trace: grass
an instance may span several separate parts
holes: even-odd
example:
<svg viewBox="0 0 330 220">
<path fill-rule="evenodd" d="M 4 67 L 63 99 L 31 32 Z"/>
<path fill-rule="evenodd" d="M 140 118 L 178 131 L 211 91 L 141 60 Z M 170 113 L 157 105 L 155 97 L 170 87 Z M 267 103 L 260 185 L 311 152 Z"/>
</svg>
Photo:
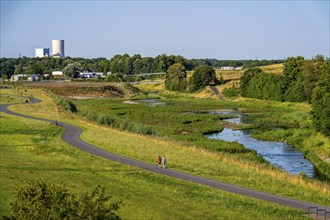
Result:
<svg viewBox="0 0 330 220">
<path fill-rule="evenodd" d="M 219 79 L 221 78 L 226 81 L 233 80 L 239 80 L 242 75 L 243 75 L 244 71 L 245 70 L 217 70 L 216 73 L 217 78 Z"/>
<path fill-rule="evenodd" d="M 155 83 L 150 83 L 146 82 L 134 85 L 137 88 L 143 92 L 147 92 L 145 93 L 152 92 L 158 92 L 158 93 L 164 90 L 165 86 L 163 83 L 164 83 L 164 79 L 163 81 L 156 81 L 160 83 L 159 84 Z"/>
<path fill-rule="evenodd" d="M 317 203 L 330 206 L 330 192 L 329 185 L 316 180 L 306 179 L 302 177 L 289 175 L 266 164 L 262 164 L 245 159 L 236 155 L 230 155 L 226 153 L 218 153 L 168 140 L 158 137 L 151 137 L 119 131 L 111 128 L 107 128 L 99 126 L 93 123 L 88 123 L 82 118 L 70 114 L 54 113 L 54 104 L 52 100 L 48 99 L 43 95 L 44 101 L 35 105 L 15 106 L 11 108 L 21 112 L 25 111 L 35 115 L 45 115 L 46 118 L 53 117 L 83 127 L 84 132 L 82 138 L 95 145 L 110 151 L 150 163 L 154 163 L 155 157 L 159 154 L 166 154 L 168 159 L 168 164 L 171 168 L 194 174 L 251 188 L 301 200 Z M 48 111 L 48 109 L 53 109 L 53 111 Z M 292 106 L 287 107 L 292 109 Z"/>
<path fill-rule="evenodd" d="M 277 74 L 283 74 L 284 63 L 283 65 L 283 63 L 281 64 L 274 64 L 265 66 L 261 66 L 259 67 L 262 71 L 266 73 Z"/>
<path fill-rule="evenodd" d="M 113 196 L 113 200 L 120 200 L 124 201 L 118 214 L 124 219 L 203 219 L 229 219 L 233 218 L 248 219 L 304 219 L 301 211 L 262 201 L 198 185 L 143 171 L 129 166 L 123 165 L 90 155 L 64 143 L 60 139 L 60 135 L 64 130 L 51 124 L 8 115 L 0 113 L 1 125 L 0 129 L 1 139 L 1 159 L 0 182 L 2 189 L 0 193 L 0 212 L 4 215 L 9 212 L 9 204 L 12 194 L 12 187 L 24 185 L 27 181 L 37 179 L 44 179 L 48 182 L 65 185 L 68 189 L 74 192 L 82 192 L 98 184 L 104 185 L 109 193 Z M 52 117 L 76 124 L 84 127 L 84 135 L 92 136 L 91 140 L 85 137 L 88 141 L 96 140 L 94 134 L 99 134 L 103 137 L 98 141 L 109 141 L 102 138 L 111 135 L 117 145 L 124 149 L 132 143 L 143 140 L 145 147 L 134 155 L 140 156 L 149 148 L 159 152 L 159 147 L 153 149 L 156 142 L 160 146 L 165 145 L 166 149 L 172 149 L 172 143 L 162 142 L 144 136 L 122 132 L 85 123 L 74 116 L 57 112 L 53 101 L 43 94 L 39 95 L 38 90 L 30 92 L 36 96 L 43 99 L 42 103 L 31 105 L 19 105 L 10 107 L 30 115 Z M 195 148 L 189 148 L 191 155 L 202 156 L 215 154 L 208 152 L 203 152 Z M 120 143 L 118 137 L 124 138 Z M 179 149 L 178 145 L 172 151 Z M 174 160 L 169 163 L 175 165 Z M 112 141 L 103 144 L 109 145 Z"/>
<path fill-rule="evenodd" d="M 189 111 L 212 110 L 217 108 L 215 104 L 212 105 L 205 102 L 202 105 L 193 101 L 195 99 L 185 99 L 180 102 L 175 99 L 166 99 L 166 106 L 161 106 L 151 107 L 146 103 L 140 103 L 135 105 L 124 103 L 123 100 L 110 100 L 94 99 L 92 100 L 88 100 L 74 101 L 83 116 L 87 114 L 92 115 L 105 115 L 119 120 L 128 121 L 132 124 L 141 125 L 141 124 L 152 128 L 158 135 L 169 139 L 173 139 L 187 143 L 191 143 L 193 140 L 194 145 L 201 147 L 219 151 L 230 152 L 250 153 L 251 151 L 238 144 L 231 144 L 224 142 L 219 146 L 219 141 L 205 138 L 203 134 L 215 131 L 220 131 L 223 127 L 222 123 L 220 119 L 229 117 L 228 116 L 203 114 L 190 114 Z M 120 125 L 115 127 L 120 127 Z"/>
</svg>

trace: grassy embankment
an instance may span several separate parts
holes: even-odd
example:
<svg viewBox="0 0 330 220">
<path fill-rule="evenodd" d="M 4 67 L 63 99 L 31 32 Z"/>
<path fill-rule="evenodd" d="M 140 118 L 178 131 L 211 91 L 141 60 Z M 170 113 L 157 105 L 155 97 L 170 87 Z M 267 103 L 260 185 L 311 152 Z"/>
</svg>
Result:
<svg viewBox="0 0 330 220">
<path fill-rule="evenodd" d="M 302 177 L 289 175 L 284 172 L 264 164 L 250 161 L 234 155 L 212 152 L 194 147 L 188 146 L 162 139 L 143 136 L 100 127 L 96 127 L 91 124 L 88 126 L 85 125 L 86 121 L 76 124 L 85 128 L 82 136 L 85 140 L 110 151 L 148 162 L 153 163 L 156 155 L 160 154 L 164 154 L 168 155 L 170 166 L 178 170 L 219 180 L 260 190 L 285 196 L 312 202 L 329 205 L 330 204 L 329 197 L 329 185 L 320 182 L 315 180 L 306 179 Z M 39 104 L 45 106 L 37 108 L 32 104 L 24 108 L 32 108 L 28 111 L 33 114 L 42 115 L 46 113 L 44 107 L 51 105 L 44 102 Z"/>
<path fill-rule="evenodd" d="M 20 186 L 36 178 L 42 178 L 51 183 L 62 184 L 74 192 L 80 192 L 99 184 L 103 184 L 115 200 L 124 200 L 119 213 L 123 219 L 135 219 L 202 218 L 217 218 L 228 219 L 238 217 L 242 219 L 304 219 L 300 211 L 261 201 L 197 185 L 142 171 L 129 166 L 119 164 L 84 153 L 62 142 L 59 137 L 63 130 L 50 124 L 8 115 L 1 113 L 1 178 L 0 213 L 5 214 L 9 211 L 9 203 L 11 199 L 12 186 Z M 194 148 L 182 146 L 148 137 L 119 131 L 87 123 L 76 116 L 58 111 L 53 101 L 43 94 L 37 94 L 41 91 L 30 91 L 36 97 L 43 99 L 43 103 L 33 104 L 22 104 L 10 107 L 15 111 L 40 117 L 51 118 L 75 124 L 84 128 L 83 138 L 93 143 L 104 142 L 101 147 L 106 145 L 109 150 L 120 149 L 128 154 L 133 153 L 136 157 L 154 156 L 160 153 L 167 153 L 171 156 L 178 155 L 169 163 L 173 166 L 178 165 L 199 168 L 194 162 L 205 163 L 202 168 L 213 169 L 215 165 L 221 169 L 225 166 L 230 170 L 233 164 L 240 164 L 238 161 L 225 155 L 212 153 Z M 305 195 L 310 193 L 315 194 L 314 200 L 322 204 L 328 205 L 329 190 L 323 185 L 317 182 L 297 178 L 294 185 L 299 186 L 305 185 Z M 245 168 L 252 171 L 258 167 L 241 164 Z M 180 156 L 186 155 L 186 161 L 178 160 Z M 7 102 L 1 95 L 1 103 Z M 279 178 L 271 177 L 268 181 Z M 200 162 L 197 158 L 203 158 Z M 204 165 L 212 165 L 209 168 Z M 282 172 L 278 174 L 286 176 Z M 147 159 L 152 162 L 151 158 Z"/>
</svg>

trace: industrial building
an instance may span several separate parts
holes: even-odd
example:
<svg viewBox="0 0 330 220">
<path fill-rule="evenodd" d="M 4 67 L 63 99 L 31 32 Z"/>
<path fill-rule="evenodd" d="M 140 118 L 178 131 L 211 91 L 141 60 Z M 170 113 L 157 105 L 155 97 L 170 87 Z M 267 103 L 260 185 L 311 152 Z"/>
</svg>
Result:
<svg viewBox="0 0 330 220">
<path fill-rule="evenodd" d="M 39 57 L 40 58 L 45 57 L 49 57 L 50 53 L 49 52 L 49 48 L 35 48 L 35 57 Z"/>
<path fill-rule="evenodd" d="M 63 58 L 65 57 L 64 48 L 64 40 L 52 40 L 52 56 L 54 57 Z"/>
</svg>

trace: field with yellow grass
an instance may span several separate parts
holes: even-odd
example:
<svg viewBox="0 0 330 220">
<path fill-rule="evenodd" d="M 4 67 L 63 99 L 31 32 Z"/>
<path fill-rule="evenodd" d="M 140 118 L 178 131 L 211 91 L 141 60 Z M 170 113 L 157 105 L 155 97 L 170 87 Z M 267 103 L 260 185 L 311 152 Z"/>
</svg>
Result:
<svg viewBox="0 0 330 220">
<path fill-rule="evenodd" d="M 273 65 L 261 66 L 259 67 L 262 71 L 266 73 L 279 74 L 283 74 L 283 72 L 284 64 L 271 64 Z"/>
</svg>

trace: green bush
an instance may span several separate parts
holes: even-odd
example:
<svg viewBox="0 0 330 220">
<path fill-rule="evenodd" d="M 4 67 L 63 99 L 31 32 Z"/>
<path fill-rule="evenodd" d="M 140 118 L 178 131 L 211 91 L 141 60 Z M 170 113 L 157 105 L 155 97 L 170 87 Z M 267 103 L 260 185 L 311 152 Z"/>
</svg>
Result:
<svg viewBox="0 0 330 220">
<path fill-rule="evenodd" d="M 14 199 L 11 203 L 11 216 L 3 216 L 3 219 L 25 219 L 29 220 L 36 219 L 80 219 L 120 219 L 116 212 L 119 208 L 120 202 L 111 203 L 110 200 L 111 197 L 105 194 L 105 188 L 99 185 L 89 192 L 87 192 L 77 195 L 71 193 L 65 188 L 44 182 L 44 181 L 37 180 L 29 183 L 27 186 L 23 186 L 15 190 L 14 195 Z"/>
<path fill-rule="evenodd" d="M 316 130 L 320 132 L 329 137 L 330 137 L 330 82 L 330 61 L 329 61 L 324 64 L 324 65 L 322 69 L 320 78 L 316 85 L 316 86 L 313 91 L 312 102 L 312 103 L 313 111 L 312 109 L 313 120 Z"/>
<path fill-rule="evenodd" d="M 229 89 L 224 89 L 222 93 L 224 96 L 229 98 L 231 97 L 235 97 L 239 96 L 240 92 L 239 88 L 227 88 Z"/>
<path fill-rule="evenodd" d="M 78 111 L 77 107 L 72 102 L 62 98 L 58 96 L 56 96 L 54 97 L 55 101 L 56 104 L 64 109 L 73 113 L 77 113 Z"/>
<path fill-rule="evenodd" d="M 115 117 L 116 116 L 108 115 L 98 115 L 87 111 L 80 112 L 80 114 L 84 117 L 88 118 L 90 120 L 102 125 L 104 125 L 122 130 L 126 131 L 133 132 L 145 135 L 156 135 L 156 133 L 152 127 L 141 124 L 135 123 L 130 122 L 130 121 Z"/>
</svg>

